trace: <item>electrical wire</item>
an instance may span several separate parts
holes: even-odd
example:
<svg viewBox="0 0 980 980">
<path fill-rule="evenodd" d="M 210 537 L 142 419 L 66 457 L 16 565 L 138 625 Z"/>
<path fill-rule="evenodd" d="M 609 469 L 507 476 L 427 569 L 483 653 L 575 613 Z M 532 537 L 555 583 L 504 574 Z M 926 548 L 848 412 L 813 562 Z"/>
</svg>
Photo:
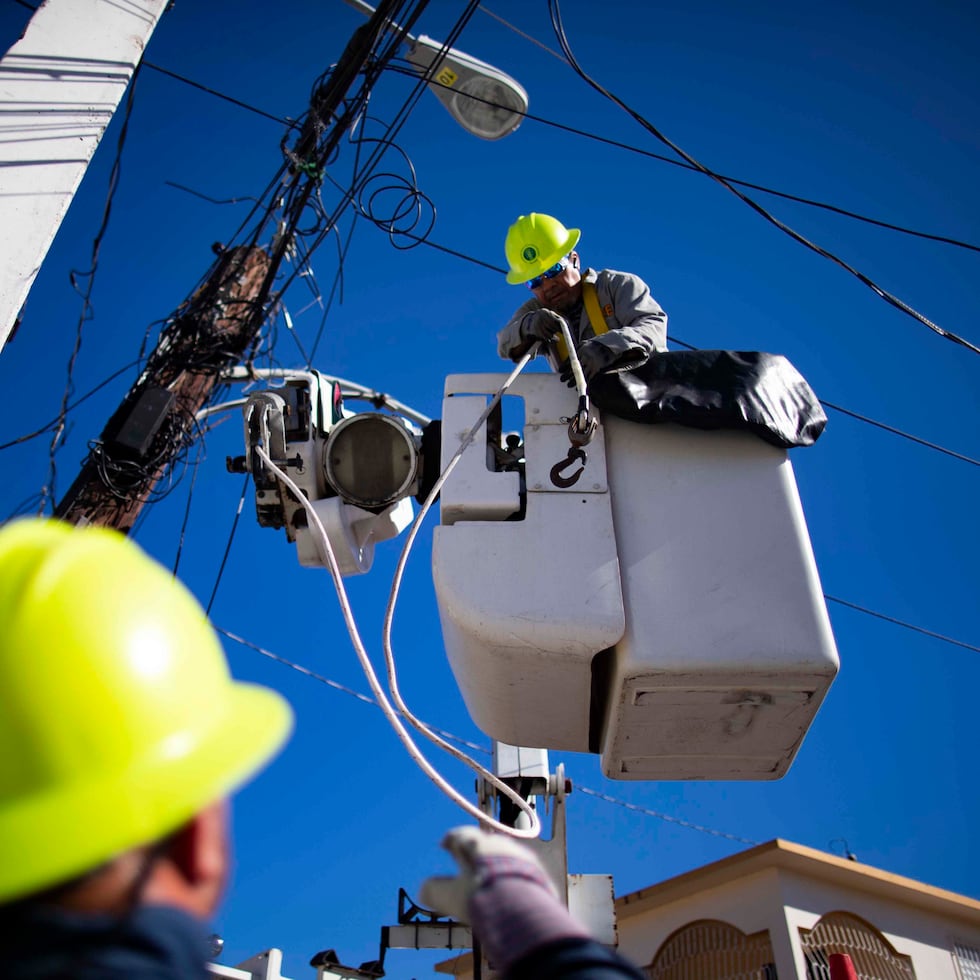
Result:
<svg viewBox="0 0 980 980">
<path fill-rule="evenodd" d="M 188 491 L 184 514 L 179 533 L 176 553 L 173 565 L 173 573 L 175 578 L 177 577 L 184 545 L 186 531 L 189 522 L 194 492 L 204 454 L 204 443 L 203 438 L 198 444 L 197 456 L 194 464 L 192 477 Z M 219 570 L 219 580 L 221 574 Z"/>
<path fill-rule="evenodd" d="M 229 557 L 231 548 L 239 523 L 243 508 L 250 477 L 246 474 L 243 483 L 242 490 L 220 565 L 205 612 L 209 617 Z"/>
<path fill-rule="evenodd" d="M 851 609 L 935 639 L 975 652 L 980 653 L 980 646 L 962 641 L 878 612 L 840 598 L 824 593 L 824 597 L 827 601 L 842 605 Z"/>
<path fill-rule="evenodd" d="M 721 178 L 729 183 L 807 206 L 826 211 L 864 223 L 906 235 L 980 253 L 980 245 L 975 244 L 949 236 L 921 231 L 859 213 L 843 207 L 735 177 L 719 174 Z M 637 146 L 529 112 L 510 109 L 524 119 L 601 144 L 624 150 L 628 152 L 664 163 L 677 168 L 708 176 L 704 170 L 685 162 Z M 500 104 L 470 93 L 458 93 L 469 99 L 492 107 L 503 108 Z M 406 75 L 417 74 L 413 68 L 394 65 L 389 69 Z M 430 85 L 448 89 L 453 88 L 436 80 L 431 80 Z M 512 28 L 517 33 L 527 37 L 516 28 Z M 566 59 L 559 57 L 564 63 L 568 64 Z"/>
<path fill-rule="evenodd" d="M 694 167 L 720 184 L 741 200 L 767 221 L 796 241 L 818 254 L 830 260 L 850 273 L 882 299 L 922 324 L 945 339 L 964 347 L 974 353 L 980 354 L 980 348 L 964 338 L 941 327 L 896 296 L 881 287 L 867 276 L 834 254 L 807 239 L 778 219 L 720 175 L 702 164 L 667 137 L 637 111 L 589 76 L 578 63 L 567 39 L 561 19 L 559 0 L 548 0 L 548 7 L 554 29 L 562 50 L 575 72 L 591 87 L 625 111 L 649 132 Z"/>
<path fill-rule="evenodd" d="M 219 626 L 213 625 L 216 631 L 227 638 L 249 648 L 265 657 L 274 661 L 337 691 L 373 707 L 380 708 L 379 702 L 375 699 L 327 677 L 243 638 Z M 448 731 L 426 723 L 433 730 L 445 738 L 473 751 L 489 755 L 490 751 L 487 747 L 467 740 Z"/>
<path fill-rule="evenodd" d="M 386 718 L 409 755 L 430 780 L 449 798 L 470 815 L 500 831 L 519 838 L 530 839 L 540 836 L 540 820 L 534 809 L 509 786 L 474 760 L 464 756 L 452 745 L 449 750 L 456 758 L 464 758 L 470 768 L 514 802 L 530 821 L 530 827 L 526 829 L 510 827 L 489 816 L 460 794 L 432 765 L 421 753 L 382 688 L 362 640 L 349 602 L 338 565 L 326 531 L 315 509 L 293 480 L 271 458 L 262 446 L 254 446 L 254 452 L 265 465 L 291 492 L 307 513 L 309 524 L 315 531 L 314 539 L 333 580 L 342 612 L 356 655 L 370 687 Z"/>
<path fill-rule="evenodd" d="M 69 273 L 71 284 L 83 299 L 76 327 L 74 342 L 67 366 L 67 375 L 57 422 L 54 427 L 54 433 L 48 451 L 49 459 L 47 483 L 41 488 L 38 514 L 43 513 L 49 502 L 53 502 L 56 492 L 56 478 L 57 474 L 56 457 L 67 436 L 66 429 L 69 403 L 74 392 L 74 372 L 81 349 L 85 324 L 93 318 L 94 312 L 91 301 L 97 273 L 102 242 L 108 228 L 113 202 L 120 181 L 123 151 L 126 143 L 140 69 L 138 64 L 133 72 L 129 82 L 122 121 L 108 183 L 101 221 L 92 243 L 90 268 L 85 273 L 74 269 Z M 79 279 L 85 279 L 84 287 L 79 286 Z"/>
<path fill-rule="evenodd" d="M 720 831 L 657 811 L 618 799 L 601 792 L 576 784 L 575 788 L 586 795 L 620 806 L 626 809 L 670 823 L 713 836 L 750 845 L 758 845 L 759 841 Z"/>
<path fill-rule="evenodd" d="M 216 631 L 228 639 L 252 650 L 267 658 L 365 704 L 377 708 L 381 707 L 377 700 L 288 659 L 215 624 Z M 616 798 L 608 794 L 594 790 L 575 782 L 574 790 L 604 802 L 610 803 L 649 817 L 709 835 L 741 843 L 756 845 L 757 841 L 719 830 Z M 472 751 L 491 756 L 491 750 L 485 746 L 470 741 L 445 730 L 426 724 L 443 737 Z"/>
<path fill-rule="evenodd" d="M 919 437 L 903 431 L 885 423 L 878 421 L 827 401 L 821 399 L 819 403 L 826 407 L 862 422 L 899 436 L 922 446 L 975 466 L 980 466 L 980 460 L 947 448 Z"/>
<path fill-rule="evenodd" d="M 293 120 L 286 117 L 280 117 L 265 111 L 243 101 L 223 93 L 149 61 L 144 60 L 140 63 L 148 68 L 229 103 L 287 127 L 292 128 L 298 128 L 298 124 Z"/>
<path fill-rule="evenodd" d="M 461 761 L 467 761 L 455 748 L 436 735 L 412 713 L 402 698 L 399 687 L 391 634 L 396 605 L 406 566 L 418 533 L 425 518 L 449 477 L 503 396 L 537 352 L 540 345 L 535 344 L 516 365 L 488 403 L 482 414 L 461 440 L 454 454 L 429 491 L 409 530 L 394 573 L 383 623 L 382 638 L 389 690 L 398 711 L 419 731 L 426 737 Z M 569 347 L 571 354 L 574 358 L 573 348 Z"/>
<path fill-rule="evenodd" d="M 869 216 L 832 204 L 727 175 L 718 175 L 732 184 L 829 212 L 899 233 L 980 253 L 980 245 L 975 244 L 948 236 L 925 232 Z M 597 142 L 660 161 L 669 165 L 697 173 L 705 173 L 699 168 L 682 161 L 541 116 L 529 112 L 521 113 L 524 119 Z M 298 127 L 296 121 L 286 117 L 278 117 L 248 103 L 218 91 L 156 64 L 144 62 L 147 67 L 266 118 L 294 129 Z M 480 3 L 477 8 L 510 30 L 567 65 L 568 60 L 538 39 L 520 29 Z M 492 106 L 500 107 L 498 103 L 467 93 L 461 93 L 464 97 Z M 414 76 L 418 74 L 417 69 L 392 65 L 391 70 Z M 450 88 L 433 78 L 429 80 L 429 85 Z M 240 198 L 213 203 L 236 203 L 244 198 Z M 182 188 L 194 194 L 199 193 L 187 188 Z M 19 0 L 30 9 L 37 9 Z M 212 200 L 205 195 L 197 195 Z"/>
<path fill-rule="evenodd" d="M 970 464 L 980 466 L 980 460 L 930 441 L 885 423 L 820 398 L 820 403 L 825 407 L 846 415 L 854 419 L 878 428 L 929 449 Z M 503 275 L 508 270 L 495 264 L 481 260 L 460 251 L 448 248 L 426 239 L 423 244 Z M 670 343 L 691 350 L 701 349 L 669 333 L 668 338 Z"/>
<path fill-rule="evenodd" d="M 134 360 L 113 373 L 78 399 L 68 405 L 67 414 L 72 411 L 124 373 L 130 370 L 140 362 Z M 5 450 L 43 435 L 59 424 L 60 417 L 56 417 L 41 428 L 0 445 L 0 451 Z"/>
</svg>

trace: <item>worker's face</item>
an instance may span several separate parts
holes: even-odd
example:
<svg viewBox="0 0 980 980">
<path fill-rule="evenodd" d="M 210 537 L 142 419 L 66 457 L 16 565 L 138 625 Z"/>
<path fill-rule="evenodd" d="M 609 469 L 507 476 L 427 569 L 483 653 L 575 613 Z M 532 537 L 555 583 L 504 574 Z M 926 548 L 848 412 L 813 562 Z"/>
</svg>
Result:
<svg viewBox="0 0 980 980">
<path fill-rule="evenodd" d="M 581 296 L 581 275 L 579 269 L 579 261 L 577 253 L 573 252 L 569 255 L 567 265 L 563 272 L 552 278 L 543 280 L 532 292 L 534 296 L 543 307 L 558 312 L 562 312 L 574 306 Z"/>
</svg>

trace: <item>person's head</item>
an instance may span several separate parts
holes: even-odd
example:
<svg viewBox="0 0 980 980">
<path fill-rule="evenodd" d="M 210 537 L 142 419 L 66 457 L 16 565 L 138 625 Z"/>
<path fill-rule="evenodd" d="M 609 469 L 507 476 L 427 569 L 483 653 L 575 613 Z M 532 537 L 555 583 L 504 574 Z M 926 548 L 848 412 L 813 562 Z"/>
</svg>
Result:
<svg viewBox="0 0 980 980">
<path fill-rule="evenodd" d="M 220 896 L 228 864 L 226 797 L 277 752 L 292 726 L 288 704 L 273 691 L 232 680 L 219 641 L 194 597 L 167 571 L 120 534 L 100 528 L 78 529 L 52 520 L 20 520 L 0 529 L 0 863 L 0 908 L 38 900 L 87 911 L 120 913 L 140 903 L 172 904 L 202 917 L 212 912 Z"/>
<path fill-rule="evenodd" d="M 581 278 L 578 253 L 574 250 L 580 238 L 580 229 L 567 229 L 558 219 L 544 214 L 533 213 L 521 216 L 509 228 L 505 242 L 505 251 L 509 266 L 506 278 L 509 284 L 525 284 L 544 307 L 560 312 L 575 304 L 581 296 Z"/>
</svg>

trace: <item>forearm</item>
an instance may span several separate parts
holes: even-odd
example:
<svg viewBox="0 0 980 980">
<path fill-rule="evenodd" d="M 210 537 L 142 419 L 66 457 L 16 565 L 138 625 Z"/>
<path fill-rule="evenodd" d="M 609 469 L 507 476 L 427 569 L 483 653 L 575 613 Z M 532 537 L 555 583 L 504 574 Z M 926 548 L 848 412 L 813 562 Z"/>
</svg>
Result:
<svg viewBox="0 0 980 980">
<path fill-rule="evenodd" d="M 611 343 L 619 345 L 620 351 L 631 350 L 644 359 L 654 352 L 667 351 L 667 314 L 653 297 L 646 283 L 637 276 L 621 273 L 609 273 L 608 281 L 603 284 L 609 292 L 609 302 L 612 306 L 618 329 L 609 333 L 617 333 L 619 337 L 610 339 Z"/>
<path fill-rule="evenodd" d="M 537 949 L 515 962 L 505 974 L 505 980 L 647 980 L 642 972 L 615 952 L 591 939 L 563 939 Z"/>
<path fill-rule="evenodd" d="M 533 342 L 522 337 L 522 324 L 525 318 L 541 308 L 537 301 L 531 300 L 521 305 L 497 335 L 499 357 L 517 361 L 527 352 Z"/>
</svg>

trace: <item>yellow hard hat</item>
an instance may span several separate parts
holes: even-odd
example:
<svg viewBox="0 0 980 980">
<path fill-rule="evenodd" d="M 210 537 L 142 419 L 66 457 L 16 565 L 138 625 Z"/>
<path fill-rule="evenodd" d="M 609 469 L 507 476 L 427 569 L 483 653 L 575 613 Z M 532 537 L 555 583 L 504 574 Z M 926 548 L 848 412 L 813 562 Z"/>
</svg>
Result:
<svg viewBox="0 0 980 980">
<path fill-rule="evenodd" d="M 293 715 L 285 699 L 269 689 L 232 680 L 218 639 L 195 599 L 172 575 L 119 533 L 99 528 L 78 529 L 55 521 L 32 519 L 12 522 L 0 534 L 0 903 L 64 882 L 131 848 L 159 839 L 243 782 L 275 753 L 289 734 Z"/>
<path fill-rule="evenodd" d="M 509 228 L 505 242 L 505 252 L 510 267 L 505 280 L 510 284 L 517 284 L 531 280 L 554 265 L 577 245 L 580 237 L 580 229 L 568 229 L 554 217 L 544 214 L 533 213 L 521 216 Z"/>
</svg>

